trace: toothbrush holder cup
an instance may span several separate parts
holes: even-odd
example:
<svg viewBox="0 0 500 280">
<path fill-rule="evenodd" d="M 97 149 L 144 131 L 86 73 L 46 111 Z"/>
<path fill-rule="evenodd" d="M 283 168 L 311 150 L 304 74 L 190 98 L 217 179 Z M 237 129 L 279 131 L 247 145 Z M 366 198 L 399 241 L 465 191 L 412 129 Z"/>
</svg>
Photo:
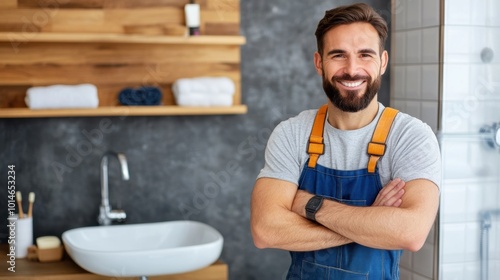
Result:
<svg viewBox="0 0 500 280">
<path fill-rule="evenodd" d="M 32 217 L 28 217 L 25 213 L 24 218 L 19 218 L 16 214 L 15 227 L 15 250 L 16 258 L 20 259 L 22 258 L 26 258 L 28 254 L 28 249 L 33 243 L 33 221 Z"/>
</svg>

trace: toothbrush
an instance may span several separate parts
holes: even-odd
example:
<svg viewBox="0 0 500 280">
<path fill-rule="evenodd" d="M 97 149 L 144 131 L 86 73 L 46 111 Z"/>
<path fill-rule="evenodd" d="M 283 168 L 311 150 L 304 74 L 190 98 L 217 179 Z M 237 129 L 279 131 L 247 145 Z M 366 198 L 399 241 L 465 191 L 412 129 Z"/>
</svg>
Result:
<svg viewBox="0 0 500 280">
<path fill-rule="evenodd" d="M 19 212 L 18 216 L 19 216 L 20 219 L 24 218 L 24 215 L 22 207 L 22 196 L 20 191 L 17 191 L 16 194 L 16 200 L 18 204 Z"/>
<path fill-rule="evenodd" d="M 29 202 L 28 217 L 32 217 L 33 208 L 33 204 L 35 200 L 35 194 L 34 192 L 30 192 L 29 195 Z"/>
</svg>

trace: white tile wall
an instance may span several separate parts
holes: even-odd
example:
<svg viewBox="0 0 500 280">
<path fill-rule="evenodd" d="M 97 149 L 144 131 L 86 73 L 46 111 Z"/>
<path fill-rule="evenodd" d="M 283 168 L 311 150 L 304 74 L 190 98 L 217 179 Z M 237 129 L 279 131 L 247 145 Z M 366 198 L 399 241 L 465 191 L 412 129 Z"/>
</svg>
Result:
<svg viewBox="0 0 500 280">
<path fill-rule="evenodd" d="M 500 275 L 500 261 L 496 261 L 494 262 L 490 262 L 490 270 L 489 275 Z"/>
<path fill-rule="evenodd" d="M 421 114 L 420 112 L 421 110 L 420 101 L 406 101 L 406 113 L 408 113 L 410 115 L 418 118 Z"/>
<path fill-rule="evenodd" d="M 438 64 L 430 64 L 426 65 L 422 65 L 421 69 L 422 69 L 421 79 L 422 86 L 421 91 L 422 89 L 421 96 L 422 100 L 438 101 L 439 97 L 438 95 L 439 79 L 439 68 Z"/>
<path fill-rule="evenodd" d="M 406 96 L 406 68 L 408 67 L 404 66 L 394 65 L 391 69 L 392 93 L 391 91 L 391 93 L 393 98 L 398 99 L 404 99 Z"/>
<path fill-rule="evenodd" d="M 442 131 L 446 133 L 478 133 L 480 128 L 485 125 L 489 125 L 500 120 L 500 101 L 493 100 L 491 101 L 477 101 L 470 96 L 463 100 L 445 101 L 442 105 L 443 112 L 442 115 Z"/>
<path fill-rule="evenodd" d="M 464 262 L 480 262 L 480 237 L 481 227 L 480 222 L 473 222 L 471 223 L 466 223 L 465 232 L 465 247 Z M 478 215 L 478 211 L 474 214 Z M 445 261 L 447 260 L 442 260 Z"/>
<path fill-rule="evenodd" d="M 494 54 L 492 63 L 498 63 L 499 61 L 497 56 L 499 49 L 499 42 L 498 37 L 500 34 L 500 27 L 469 26 L 444 26 L 444 63 L 483 63 L 481 59 L 481 51 L 485 48 L 489 48 L 493 50 Z"/>
<path fill-rule="evenodd" d="M 447 186 L 442 187 L 441 209 L 442 213 L 442 223 L 448 223 L 461 222 L 463 216 L 465 215 L 466 211 L 465 205 L 467 200 L 466 195 L 466 185 L 456 185 L 451 187 Z"/>
<path fill-rule="evenodd" d="M 407 63 L 414 64 L 421 63 L 422 53 L 422 46 L 421 48 L 422 40 L 422 34 L 421 30 L 416 29 L 418 30 L 410 30 L 405 32 L 406 34 L 406 61 Z"/>
<path fill-rule="evenodd" d="M 400 264 L 401 267 L 406 268 L 411 268 L 412 266 L 412 261 L 413 253 L 410 251 L 404 251 L 401 257 Z"/>
<path fill-rule="evenodd" d="M 463 280 L 480 279 L 480 272 L 478 263 L 462 263 L 458 264 L 443 264 L 442 269 L 440 275 L 440 279 L 447 280 Z"/>
<path fill-rule="evenodd" d="M 438 115 L 439 105 L 437 101 L 421 101 L 420 103 L 421 108 L 420 109 L 421 116 L 420 114 L 420 119 L 424 122 L 430 126 L 433 131 L 437 131 L 438 129 Z"/>
<path fill-rule="evenodd" d="M 440 0 L 393 0 L 393 34 L 391 60 L 391 106 L 423 120 L 437 131 L 438 127 L 445 133 L 476 133 L 482 125 L 500 121 L 500 46 L 500 0 L 444 0 L 444 56 L 440 59 L 439 55 L 440 33 Z M 439 279 L 467 280 L 480 278 L 480 247 L 481 223 L 478 211 L 493 208 L 500 208 L 500 154 L 485 149 L 483 143 L 477 141 L 455 140 L 441 144 L 443 159 L 443 183 L 441 187 L 440 236 L 439 248 L 441 265 Z M 404 252 L 401 262 L 401 280 L 432 280 L 433 240 L 430 236 L 419 253 Z M 490 228 L 490 275 L 500 275 L 500 217 Z M 481 61 L 481 51 L 486 47 L 493 50 L 493 61 L 487 65 Z M 439 80 L 439 64 L 443 63 L 443 78 Z M 442 101 L 438 93 L 441 82 L 443 90 Z M 437 124 L 441 105 L 441 123 Z"/>
<path fill-rule="evenodd" d="M 400 268 L 400 280 L 412 280 L 412 275 L 413 273 L 409 270 L 404 268 Z"/>
<path fill-rule="evenodd" d="M 500 11 L 500 5 L 495 1 L 483 0 L 471 3 L 471 20 L 478 26 L 469 26 L 459 25 L 445 26 L 444 31 L 445 40 L 443 91 L 443 111 L 442 126 L 444 132 L 461 132 L 476 133 L 483 124 L 500 120 L 500 114 L 498 109 L 492 109 L 492 104 L 498 105 L 497 100 L 500 100 L 500 76 L 496 75 L 500 72 L 500 48 L 500 26 L 485 26 L 492 22 L 484 19 L 492 6 Z M 490 63 L 486 63 L 481 60 L 481 52 L 486 48 L 493 50 L 493 59 Z M 461 125 L 451 125 L 457 122 L 457 115 L 460 116 Z M 455 101 L 450 104 L 446 105 L 447 101 Z M 479 20 L 475 17 L 484 17 Z"/>
<path fill-rule="evenodd" d="M 470 118 L 470 112 L 466 111 L 463 106 L 464 101 L 446 101 L 442 103 L 442 112 L 441 131 L 444 133 L 465 133 L 469 131 L 468 124 L 468 118 Z"/>
<path fill-rule="evenodd" d="M 500 220 L 498 216 L 494 219 L 494 223 L 491 228 L 489 232 L 489 249 L 490 247 L 489 253 L 489 257 L 496 262 L 497 266 L 497 272 L 499 268 L 500 269 L 500 257 Z M 496 274 L 493 275 L 500 275 L 500 273 Z"/>
<path fill-rule="evenodd" d="M 410 1 L 406 1 L 406 29 L 410 29 L 421 28 L 422 26 L 422 0 L 412 0 Z"/>
<path fill-rule="evenodd" d="M 471 13 L 470 15 L 472 0 L 445 0 L 444 11 L 445 9 L 445 25 L 471 25 Z"/>
<path fill-rule="evenodd" d="M 442 263 L 463 263 L 465 260 L 465 240 L 466 234 L 465 229 L 466 227 L 464 223 L 446 223 L 441 225 L 441 229 L 442 235 L 441 234 L 440 246 L 441 250 L 440 254 L 442 257 Z M 445 236 L 447 238 L 442 238 Z"/>
<path fill-rule="evenodd" d="M 440 7 L 439 0 L 393 0 L 393 6 L 394 30 L 416 29 L 424 27 L 438 26 L 440 21 Z"/>
<path fill-rule="evenodd" d="M 431 278 L 424 277 L 420 275 L 416 274 L 413 274 L 413 276 L 412 280 L 428 280 Z"/>
<path fill-rule="evenodd" d="M 478 262 L 473 262 L 469 263 L 466 263 L 465 268 L 464 278 L 465 277 L 464 279 L 480 279 L 480 263 Z"/>
<path fill-rule="evenodd" d="M 500 18 L 498 15 L 498 11 L 500 11 L 500 2 L 497 0 L 489 0 L 487 3 L 488 6 L 487 11 L 487 16 L 486 14 L 487 20 L 487 25 L 490 26 L 500 26 Z"/>
<path fill-rule="evenodd" d="M 406 80 L 405 82 L 406 88 L 405 92 L 408 99 L 418 100 L 421 99 L 421 87 L 422 83 L 421 78 L 421 66 L 419 65 L 411 65 L 406 67 Z M 418 114 L 417 117 L 419 116 Z"/>
<path fill-rule="evenodd" d="M 488 209 L 497 209 L 500 207 L 498 197 L 499 178 L 495 177 L 486 177 L 482 179 L 476 176 L 476 178 L 464 179 L 446 180 L 443 187 L 441 215 L 443 224 L 441 226 L 442 234 L 440 238 L 442 270 L 441 273 L 441 279 L 479 279 L 481 260 L 480 256 L 481 240 L 481 220 L 478 212 Z M 494 217 L 492 220 L 492 226 L 489 231 L 489 245 L 490 271 L 496 272 L 498 268 L 496 265 L 500 260 L 499 232 L 500 226 L 500 217 Z M 449 212 L 460 213 L 461 217 Z M 489 197 L 496 197 L 494 201 Z M 464 268 L 460 271 L 458 267 Z"/>
<path fill-rule="evenodd" d="M 417 252 L 413 254 L 412 267 L 414 272 L 428 278 L 433 278 L 433 267 L 434 257 L 430 257 L 434 255 L 434 246 L 430 244 L 425 243 L 422 248 L 422 249 Z"/>
<path fill-rule="evenodd" d="M 485 141 L 481 141 L 473 135 L 470 137 L 465 137 L 461 138 L 453 137 L 441 136 L 441 151 L 443 159 L 443 174 L 446 184 L 452 184 L 451 190 L 456 192 L 460 186 L 468 186 L 469 190 L 477 188 L 481 188 L 481 194 L 486 189 L 493 187 L 499 188 L 499 174 L 500 154 L 496 151 L 488 146 Z M 496 201 L 491 204 L 486 204 L 482 197 L 481 201 L 482 207 L 488 206 L 495 207 L 500 206 L 500 201 Z M 492 192 L 487 195 L 496 197 L 497 191 Z M 446 185 L 441 191 L 447 191 Z M 466 193 L 465 196 L 471 196 L 471 194 Z M 465 193 L 467 190 L 459 189 Z"/>
<path fill-rule="evenodd" d="M 476 26 L 485 26 L 487 23 L 487 2 L 489 2 L 489 0 L 476 0 L 472 1 L 468 1 L 474 3 L 470 6 L 471 10 L 470 11 L 470 15 L 471 25 Z"/>
<path fill-rule="evenodd" d="M 393 5 L 393 15 L 395 19 L 393 23 L 393 36 L 391 54 L 392 58 L 391 63 L 391 106 L 422 120 L 431 126 L 435 132 L 438 128 L 439 70 L 439 0 L 394 0 Z"/>
<path fill-rule="evenodd" d="M 444 54 L 443 61 L 446 63 L 469 63 L 471 38 L 470 29 L 465 27 L 449 26 L 444 26 L 444 40 L 443 44 L 444 48 Z"/>
<path fill-rule="evenodd" d="M 443 100 L 446 101 L 458 100 L 463 101 L 468 95 L 470 91 L 470 65 L 466 64 L 445 64 L 443 67 Z"/>
<path fill-rule="evenodd" d="M 397 100 L 391 100 L 391 107 L 392 107 L 399 110 L 399 111 L 404 112 L 406 111 L 406 103 L 405 101 Z"/>
<path fill-rule="evenodd" d="M 432 0 L 422 0 L 422 27 L 438 26 L 440 23 L 440 1 Z"/>
<path fill-rule="evenodd" d="M 464 269 L 463 264 L 444 264 L 441 266 L 439 279 L 444 280 L 466 280 L 462 277 L 464 277 Z"/>
<path fill-rule="evenodd" d="M 406 63 L 406 32 L 402 31 L 404 32 L 394 32 L 391 41 L 392 39 L 392 46 L 391 50 L 392 62 L 394 64 L 402 64 Z"/>
<path fill-rule="evenodd" d="M 392 3 L 392 14 L 393 30 L 396 31 L 402 30 L 406 29 L 406 1 L 408 0 L 393 0 Z"/>
<path fill-rule="evenodd" d="M 431 27 L 427 28 L 421 29 L 422 35 L 421 34 L 422 42 L 422 58 L 421 63 L 439 63 L 439 27 Z"/>
</svg>

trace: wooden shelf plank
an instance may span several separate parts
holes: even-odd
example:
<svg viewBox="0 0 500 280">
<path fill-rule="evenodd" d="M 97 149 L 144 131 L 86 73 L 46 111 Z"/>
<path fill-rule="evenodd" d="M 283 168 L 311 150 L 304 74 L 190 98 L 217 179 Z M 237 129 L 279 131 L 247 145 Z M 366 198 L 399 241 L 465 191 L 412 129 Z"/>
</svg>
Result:
<svg viewBox="0 0 500 280">
<path fill-rule="evenodd" d="M 97 33 L 51 33 L 53 32 L 29 33 L 25 34 L 21 32 L 0 32 L 0 42 L 9 42 L 13 44 L 18 44 L 32 42 L 63 43 L 116 43 L 149 44 L 178 44 L 201 45 L 241 45 L 245 44 L 246 40 L 244 36 L 217 36 L 213 35 L 197 36 L 155 36 L 147 35 L 125 34 Z"/>
<path fill-rule="evenodd" d="M 239 114 L 243 114 L 247 113 L 247 105 L 235 105 L 228 107 L 193 107 L 171 106 L 128 106 L 106 107 L 99 107 L 95 109 L 61 109 L 39 110 L 32 110 L 28 108 L 0 108 L 0 118 L 32 118 L 55 117 L 88 117 L 111 116 L 118 116 L 122 117 L 131 116 L 165 116 L 188 115 L 216 115 Z"/>
<path fill-rule="evenodd" d="M 69 279 L 74 280 L 135 280 L 139 278 L 135 277 L 111 277 L 103 276 L 91 273 L 78 266 L 67 254 L 60 262 L 42 262 L 30 261 L 26 259 L 15 259 L 15 272 L 8 271 L 6 266 L 0 270 L 0 280 L 65 280 Z M 228 265 L 220 260 L 204 268 L 197 270 L 180 274 L 153 276 L 147 278 L 151 280 L 178 280 L 182 279 L 199 280 L 226 280 L 228 276 Z M 5 263 L 9 260 L 7 255 L 8 251 L 7 243 L 0 244 L 0 262 Z"/>
</svg>

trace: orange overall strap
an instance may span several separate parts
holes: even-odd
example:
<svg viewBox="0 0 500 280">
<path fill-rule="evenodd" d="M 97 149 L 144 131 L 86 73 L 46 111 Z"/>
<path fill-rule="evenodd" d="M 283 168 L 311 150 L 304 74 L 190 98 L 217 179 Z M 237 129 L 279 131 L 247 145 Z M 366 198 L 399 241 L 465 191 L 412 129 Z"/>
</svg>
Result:
<svg viewBox="0 0 500 280">
<path fill-rule="evenodd" d="M 393 122 L 396 116 L 399 111 L 392 108 L 386 107 L 383 112 L 378 122 L 372 137 L 371 141 L 368 145 L 368 153 L 370 156 L 368 164 L 368 172 L 374 173 L 378 160 L 384 155 L 386 146 L 386 140 Z"/>
<path fill-rule="evenodd" d="M 308 167 L 315 168 L 318 159 L 324 152 L 323 133 L 327 110 L 328 107 L 326 103 L 319 108 L 317 113 L 315 119 L 311 132 L 309 140 L 308 150 L 307 151 L 310 157 L 309 160 Z"/>
</svg>

